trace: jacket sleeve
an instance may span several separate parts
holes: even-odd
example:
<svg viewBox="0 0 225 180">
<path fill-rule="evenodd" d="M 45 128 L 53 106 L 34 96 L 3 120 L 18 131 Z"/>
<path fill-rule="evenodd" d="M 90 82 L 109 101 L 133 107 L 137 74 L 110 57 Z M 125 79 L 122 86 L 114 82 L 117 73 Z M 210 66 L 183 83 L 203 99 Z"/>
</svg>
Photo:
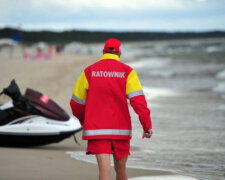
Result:
<svg viewBox="0 0 225 180">
<path fill-rule="evenodd" d="M 140 122 L 143 128 L 143 130 L 148 130 L 152 129 L 152 126 L 150 114 L 150 110 L 147 106 L 147 103 L 144 95 L 143 90 L 140 83 L 137 73 L 136 74 L 135 70 L 132 70 L 128 76 L 127 78 L 126 89 L 127 98 L 130 100 L 130 103 L 136 114 L 138 114 Z"/>
<path fill-rule="evenodd" d="M 82 125 L 83 125 L 85 112 L 85 108 L 87 93 L 89 85 L 85 74 L 83 71 L 77 80 L 77 81 L 74 88 L 71 100 L 70 99 L 70 104 L 73 115 L 77 117 Z"/>
</svg>

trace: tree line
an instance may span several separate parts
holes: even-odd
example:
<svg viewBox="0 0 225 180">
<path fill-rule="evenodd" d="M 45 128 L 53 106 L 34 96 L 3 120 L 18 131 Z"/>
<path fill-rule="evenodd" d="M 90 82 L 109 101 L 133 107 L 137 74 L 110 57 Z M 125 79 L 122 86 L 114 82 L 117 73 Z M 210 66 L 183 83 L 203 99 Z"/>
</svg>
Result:
<svg viewBox="0 0 225 180">
<path fill-rule="evenodd" d="M 83 31 L 75 30 L 59 32 L 47 31 L 29 31 L 21 30 L 10 28 L 4 28 L 0 30 L 0 38 L 13 38 L 16 34 L 21 36 L 23 43 L 27 44 L 42 41 L 50 43 L 66 43 L 74 41 L 87 42 L 100 42 L 104 41 L 109 38 L 117 38 L 122 41 L 136 41 L 157 40 L 181 39 L 185 39 L 208 38 L 213 38 L 217 37 L 218 38 L 225 37 L 225 32 L 223 31 L 198 32 L 114 32 L 92 31 Z"/>
</svg>

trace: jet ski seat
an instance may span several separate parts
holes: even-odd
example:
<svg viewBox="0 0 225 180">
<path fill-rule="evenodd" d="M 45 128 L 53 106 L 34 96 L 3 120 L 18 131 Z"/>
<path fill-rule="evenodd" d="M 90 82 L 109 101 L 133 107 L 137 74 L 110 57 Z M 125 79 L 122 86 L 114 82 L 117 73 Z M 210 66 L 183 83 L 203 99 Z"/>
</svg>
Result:
<svg viewBox="0 0 225 180">
<path fill-rule="evenodd" d="M 25 97 L 28 99 L 29 103 L 37 109 L 41 111 L 45 116 L 58 120 L 62 121 L 66 121 L 70 118 L 68 114 L 61 108 L 52 100 L 47 96 L 37 91 L 27 88 L 26 92 L 25 93 Z"/>
</svg>

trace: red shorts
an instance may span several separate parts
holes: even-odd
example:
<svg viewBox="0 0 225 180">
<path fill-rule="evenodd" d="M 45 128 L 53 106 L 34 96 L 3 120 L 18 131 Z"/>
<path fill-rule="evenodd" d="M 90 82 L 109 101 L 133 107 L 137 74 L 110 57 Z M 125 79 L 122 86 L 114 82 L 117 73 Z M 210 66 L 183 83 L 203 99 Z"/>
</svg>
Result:
<svg viewBox="0 0 225 180">
<path fill-rule="evenodd" d="M 121 159 L 126 156 L 130 155 L 130 140 L 126 140 L 108 139 L 100 139 L 98 140 L 88 140 L 88 144 L 86 154 L 115 154 L 115 155 L 117 159 Z"/>
</svg>

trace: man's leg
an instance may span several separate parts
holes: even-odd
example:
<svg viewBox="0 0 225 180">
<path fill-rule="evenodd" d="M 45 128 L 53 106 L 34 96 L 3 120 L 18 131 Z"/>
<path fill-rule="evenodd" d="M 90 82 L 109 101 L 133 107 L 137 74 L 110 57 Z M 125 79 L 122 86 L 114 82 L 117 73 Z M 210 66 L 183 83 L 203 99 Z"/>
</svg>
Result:
<svg viewBox="0 0 225 180">
<path fill-rule="evenodd" d="M 96 157 L 98 163 L 99 171 L 99 180 L 110 180 L 111 175 L 110 174 L 110 154 L 97 154 Z"/>
<path fill-rule="evenodd" d="M 117 159 L 115 155 L 115 154 L 113 155 L 114 159 L 114 166 L 116 173 L 116 180 L 127 180 L 126 169 L 127 156 L 126 156 L 121 159 Z"/>
</svg>

